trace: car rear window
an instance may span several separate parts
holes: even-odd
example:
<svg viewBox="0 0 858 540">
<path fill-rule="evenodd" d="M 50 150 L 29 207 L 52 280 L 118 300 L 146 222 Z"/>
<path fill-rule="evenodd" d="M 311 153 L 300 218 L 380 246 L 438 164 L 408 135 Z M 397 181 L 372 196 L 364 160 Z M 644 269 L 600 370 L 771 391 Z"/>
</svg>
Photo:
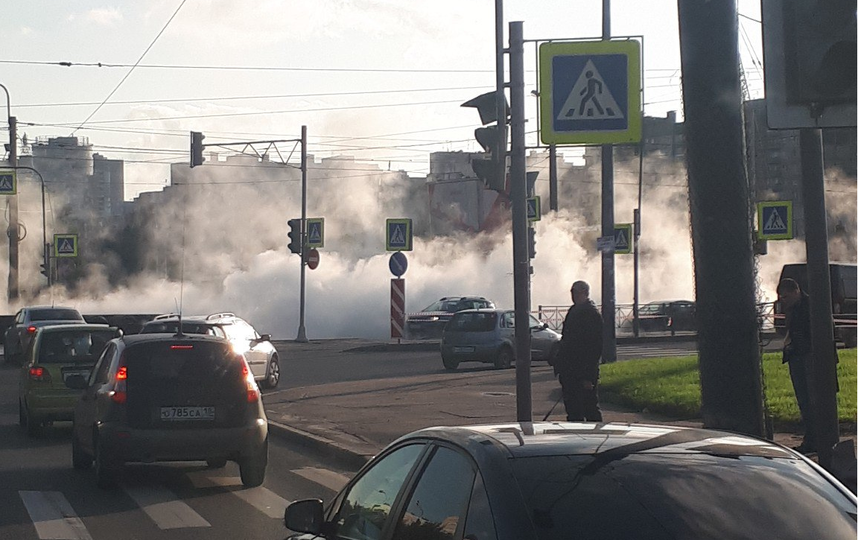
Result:
<svg viewBox="0 0 858 540">
<path fill-rule="evenodd" d="M 497 313 L 493 312 L 484 312 L 464 313 L 460 312 L 453 317 L 447 325 L 445 330 L 448 332 L 477 332 L 492 331 L 495 327 L 497 323 Z"/>
<path fill-rule="evenodd" d="M 211 379 L 220 379 L 230 374 L 240 379 L 242 364 L 238 361 L 228 344 L 215 342 L 170 340 L 139 344 L 128 348 L 124 354 L 130 380 L 132 372 L 136 382 L 180 381 L 200 385 Z"/>
<path fill-rule="evenodd" d="M 105 329 L 103 330 L 73 330 L 53 331 L 43 334 L 39 347 L 38 363 L 43 364 L 94 364 L 104 349 L 108 341 L 117 336 L 114 330 Z"/>
<path fill-rule="evenodd" d="M 571 538 L 611 539 L 619 538 L 678 539 L 698 539 L 702 540 L 778 538 L 782 540 L 816 538 L 824 530 L 826 538 L 856 538 L 855 503 L 808 465 L 800 461 L 731 455 L 687 454 L 634 454 L 598 467 L 591 456 L 557 456 L 520 458 L 513 460 L 513 469 L 540 540 L 559 540 Z"/>
<path fill-rule="evenodd" d="M 146 323 L 140 333 L 166 333 L 175 334 L 178 330 L 178 321 L 166 322 Z M 193 334 L 216 335 L 209 325 L 190 322 L 182 322 L 182 332 L 188 334 Z"/>
<path fill-rule="evenodd" d="M 80 321 L 84 320 L 81 314 L 77 310 L 71 309 L 59 309 L 53 308 L 51 309 L 35 309 L 30 311 L 30 320 L 33 321 L 60 320 L 67 320 Z"/>
</svg>

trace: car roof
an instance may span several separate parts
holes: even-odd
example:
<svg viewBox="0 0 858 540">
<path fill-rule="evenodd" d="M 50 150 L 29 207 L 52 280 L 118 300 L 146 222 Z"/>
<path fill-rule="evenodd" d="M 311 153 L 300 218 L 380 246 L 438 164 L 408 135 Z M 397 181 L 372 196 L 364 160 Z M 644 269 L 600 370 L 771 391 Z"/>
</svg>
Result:
<svg viewBox="0 0 858 540">
<path fill-rule="evenodd" d="M 441 439 L 453 442 L 470 449 L 477 454 L 490 443 L 516 458 L 525 457 L 561 455 L 589 455 L 617 459 L 634 453 L 707 454 L 793 458 L 797 457 L 791 451 L 773 442 L 744 435 L 705 429 L 666 425 L 613 423 L 537 422 L 427 428 L 411 433 L 400 439 L 419 438 Z"/>
<path fill-rule="evenodd" d="M 147 334 L 138 334 L 126 335 L 119 338 L 126 346 L 130 346 L 135 345 L 152 342 L 189 341 L 199 341 L 214 342 L 222 344 L 227 344 L 228 342 L 221 338 L 204 334 L 183 334 L 180 336 L 170 333 L 149 333 Z"/>
<path fill-rule="evenodd" d="M 471 313 L 495 313 L 514 312 L 514 309 L 494 308 L 473 308 L 457 311 L 455 315 Z"/>
<path fill-rule="evenodd" d="M 60 324 L 41 327 L 37 330 L 41 333 L 48 333 L 68 331 L 95 330 L 117 330 L 118 328 L 106 324 L 88 323 L 82 324 Z"/>
<path fill-rule="evenodd" d="M 43 306 L 27 306 L 20 309 L 19 311 L 44 310 L 59 310 L 68 311 L 66 310 L 78 311 L 77 308 L 72 307 L 60 306 L 55 306 L 45 305 Z"/>
</svg>

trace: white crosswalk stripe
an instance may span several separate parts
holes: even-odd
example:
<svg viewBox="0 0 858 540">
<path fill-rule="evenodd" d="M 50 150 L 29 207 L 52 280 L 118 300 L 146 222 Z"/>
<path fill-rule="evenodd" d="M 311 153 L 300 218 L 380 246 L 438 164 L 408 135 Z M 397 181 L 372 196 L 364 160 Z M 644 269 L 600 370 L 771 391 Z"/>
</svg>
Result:
<svg viewBox="0 0 858 540">
<path fill-rule="evenodd" d="M 212 477 L 193 475 L 190 479 L 196 488 L 205 488 L 215 486 L 240 488 L 230 492 L 245 501 L 271 518 L 282 519 L 286 506 L 291 503 L 265 487 L 243 488 L 240 477 L 224 477 L 220 476 Z"/>
<path fill-rule="evenodd" d="M 210 523 L 203 518 L 190 507 L 170 491 L 164 488 L 155 486 L 125 486 L 124 490 L 156 524 L 159 528 L 164 529 L 203 527 L 211 527 Z"/>
<path fill-rule="evenodd" d="M 349 477 L 336 472 L 325 469 L 308 467 L 294 470 L 292 472 L 323 486 L 333 491 L 338 491 L 348 483 Z"/>
<path fill-rule="evenodd" d="M 83 523 L 77 516 L 71 506 L 62 493 L 54 491 L 19 491 L 20 496 L 28 512 L 40 539 L 45 540 L 93 540 Z"/>
</svg>

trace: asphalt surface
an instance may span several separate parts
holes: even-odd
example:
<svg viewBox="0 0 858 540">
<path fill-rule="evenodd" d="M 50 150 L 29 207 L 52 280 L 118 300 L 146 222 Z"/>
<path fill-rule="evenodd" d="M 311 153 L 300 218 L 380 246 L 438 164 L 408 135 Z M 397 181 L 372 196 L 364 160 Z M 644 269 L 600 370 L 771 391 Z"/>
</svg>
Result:
<svg viewBox="0 0 858 540">
<path fill-rule="evenodd" d="M 486 369 L 466 372 L 442 372 L 403 377 L 377 379 L 285 388 L 266 394 L 264 398 L 266 412 L 275 433 L 332 458 L 342 460 L 352 466 L 359 466 L 401 435 L 425 427 L 488 423 L 516 422 L 517 415 L 515 369 L 503 370 Z M 531 376 L 532 420 L 565 421 L 565 411 L 560 398 L 560 388 L 550 367 L 541 362 L 534 363 Z M 316 353 L 320 350 L 339 350 L 344 353 L 393 354 L 403 350 L 401 344 L 369 343 L 356 340 L 308 343 L 278 342 L 277 347 L 285 359 Z M 698 419 L 677 420 L 643 412 L 628 411 L 602 402 L 604 421 L 631 423 L 660 423 L 701 427 L 703 422 Z M 789 446 L 797 446 L 802 440 L 797 433 L 775 433 L 774 441 Z M 419 343 L 407 346 L 419 349 L 428 345 Z"/>
</svg>

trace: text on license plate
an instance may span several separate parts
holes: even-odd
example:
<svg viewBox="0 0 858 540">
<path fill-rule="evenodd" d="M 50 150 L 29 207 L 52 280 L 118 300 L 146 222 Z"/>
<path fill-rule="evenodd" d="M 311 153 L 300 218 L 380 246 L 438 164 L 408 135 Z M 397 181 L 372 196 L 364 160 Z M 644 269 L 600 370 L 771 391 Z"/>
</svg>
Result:
<svg viewBox="0 0 858 540">
<path fill-rule="evenodd" d="M 473 346 L 458 346 L 453 348 L 453 352 L 456 353 L 467 353 L 475 351 Z"/>
<path fill-rule="evenodd" d="M 182 406 L 180 407 L 161 407 L 160 412 L 160 417 L 162 421 L 175 421 L 198 420 L 215 420 L 215 407 L 211 406 L 196 407 Z"/>
</svg>

